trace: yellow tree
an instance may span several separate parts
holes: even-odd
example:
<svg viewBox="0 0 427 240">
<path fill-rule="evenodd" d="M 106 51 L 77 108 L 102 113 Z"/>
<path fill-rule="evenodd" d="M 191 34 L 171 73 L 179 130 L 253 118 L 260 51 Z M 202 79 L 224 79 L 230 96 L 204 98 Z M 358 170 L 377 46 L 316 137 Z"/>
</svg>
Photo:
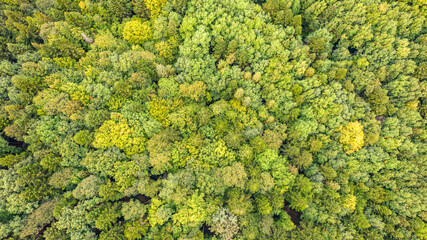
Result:
<svg viewBox="0 0 427 240">
<path fill-rule="evenodd" d="M 168 0 L 145 0 L 145 3 L 147 8 L 150 12 L 151 18 L 153 19 L 157 17 L 160 13 L 167 1 Z"/>
<path fill-rule="evenodd" d="M 141 44 L 148 40 L 152 39 L 152 34 L 151 27 L 149 22 L 143 22 L 139 19 L 135 19 L 125 23 L 123 30 L 123 38 L 132 44 Z"/>
<path fill-rule="evenodd" d="M 339 127 L 339 131 L 341 132 L 341 136 L 339 140 L 341 143 L 345 144 L 344 149 L 345 149 L 347 154 L 350 154 L 359 150 L 363 147 L 364 143 L 364 136 L 363 127 L 361 123 L 357 121 L 353 122 L 349 122 L 347 125 Z"/>
<path fill-rule="evenodd" d="M 141 153 L 145 150 L 146 140 L 144 137 L 140 136 L 137 131 L 129 125 L 128 120 L 121 114 L 116 113 L 111 115 L 111 120 L 105 121 L 99 129 L 95 133 L 95 139 L 93 143 L 92 143 L 94 147 L 103 149 L 110 147 L 115 146 L 125 151 L 126 154 L 130 156 L 137 153 Z"/>
</svg>

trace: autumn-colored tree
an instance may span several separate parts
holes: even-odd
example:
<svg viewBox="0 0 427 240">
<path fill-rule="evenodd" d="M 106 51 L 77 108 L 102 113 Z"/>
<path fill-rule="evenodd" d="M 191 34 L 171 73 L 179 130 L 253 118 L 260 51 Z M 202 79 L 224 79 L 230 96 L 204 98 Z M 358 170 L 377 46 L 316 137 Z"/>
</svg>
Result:
<svg viewBox="0 0 427 240">
<path fill-rule="evenodd" d="M 126 23 L 123 29 L 123 38 L 132 44 L 141 44 L 148 40 L 152 39 L 152 35 L 150 23 L 146 21 L 142 23 L 142 20 L 136 19 L 126 22 Z"/>
</svg>

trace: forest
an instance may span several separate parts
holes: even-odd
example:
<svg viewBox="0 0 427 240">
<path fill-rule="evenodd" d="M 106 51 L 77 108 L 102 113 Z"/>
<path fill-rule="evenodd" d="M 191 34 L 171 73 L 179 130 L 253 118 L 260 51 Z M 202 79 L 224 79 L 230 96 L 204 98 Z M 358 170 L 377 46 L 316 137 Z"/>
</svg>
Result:
<svg viewBox="0 0 427 240">
<path fill-rule="evenodd" d="M 357 240 L 403 239 L 408 240 L 426 240 L 427 234 L 427 0 L 51 0 L 0 0 L 0 239 L 55 240 L 230 240 L 234 239 Z"/>
</svg>

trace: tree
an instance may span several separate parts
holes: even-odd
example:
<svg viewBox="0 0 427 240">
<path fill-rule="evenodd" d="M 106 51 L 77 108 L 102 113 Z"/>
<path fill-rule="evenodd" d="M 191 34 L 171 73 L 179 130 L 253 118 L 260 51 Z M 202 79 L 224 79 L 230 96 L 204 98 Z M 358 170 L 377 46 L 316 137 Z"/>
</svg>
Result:
<svg viewBox="0 0 427 240">
<path fill-rule="evenodd" d="M 290 191 L 286 194 L 285 199 L 290 203 L 290 207 L 298 211 L 301 211 L 305 209 L 309 206 L 308 204 L 311 200 L 313 192 L 312 191 L 313 186 L 309 179 L 303 176 L 300 175 L 296 177 L 295 182 Z"/>
<path fill-rule="evenodd" d="M 161 58 L 163 58 L 166 63 L 167 63 L 171 62 L 174 58 L 174 50 L 173 46 L 170 41 L 166 42 L 167 41 L 161 41 L 155 44 L 155 46 L 156 50 L 159 54 Z"/>
<path fill-rule="evenodd" d="M 115 147 L 112 147 L 106 150 L 99 150 L 88 153 L 85 157 L 81 162 L 81 166 L 85 167 L 88 171 L 101 177 L 110 177 L 114 176 L 114 171 L 116 161 L 117 162 L 125 161 L 126 159 L 125 154 L 121 153 L 119 149 Z"/>
<path fill-rule="evenodd" d="M 137 129 L 138 126 L 132 128 L 129 124 L 127 119 L 123 117 L 123 115 L 118 113 L 111 116 L 111 120 L 106 120 L 102 125 L 95 133 L 94 140 L 92 144 L 94 147 L 104 149 L 112 146 L 116 146 L 124 151 L 128 156 L 138 153 L 142 153 L 145 149 L 146 139 L 138 134 Z"/>
<path fill-rule="evenodd" d="M 146 21 L 142 23 L 142 20 L 136 19 L 126 22 L 126 23 L 123 29 L 123 38 L 132 44 L 142 44 L 146 41 L 151 39 L 152 35 L 150 23 Z"/>
<path fill-rule="evenodd" d="M 247 182 L 247 175 L 245 171 L 244 167 L 241 163 L 237 162 L 236 161 L 233 165 L 225 167 L 219 170 L 218 174 L 221 176 L 225 186 L 230 187 L 235 187 L 244 188 L 244 183 Z"/>
<path fill-rule="evenodd" d="M 120 216 L 120 213 L 118 209 L 120 205 L 116 203 L 111 206 L 110 204 L 106 204 L 105 206 L 99 214 L 95 221 L 95 227 L 98 229 L 102 230 L 106 230 L 110 229 Z"/>
<path fill-rule="evenodd" d="M 78 42 L 78 39 L 80 39 L 80 36 L 72 32 L 71 26 L 66 22 L 54 22 L 56 23 L 42 25 L 40 31 L 40 36 L 46 40 L 46 44 L 40 45 L 36 45 L 40 50 L 41 55 L 50 58 L 71 57 L 69 58 L 78 59 L 84 55 L 85 51 L 82 47 Z"/>
<path fill-rule="evenodd" d="M 233 239 L 233 237 L 239 230 L 238 220 L 237 217 L 231 214 L 228 209 L 224 208 L 219 208 L 217 212 L 212 215 L 212 224 L 210 229 L 217 234 L 223 239 Z"/>
<path fill-rule="evenodd" d="M 108 119 L 109 114 L 108 111 L 102 110 L 93 110 L 87 112 L 84 118 L 85 122 L 85 125 L 92 128 L 98 128 L 104 121 Z"/>
<path fill-rule="evenodd" d="M 27 224 L 21 232 L 20 237 L 23 238 L 32 235 L 37 235 L 46 224 L 48 224 L 54 220 L 53 214 L 53 210 L 58 200 L 54 198 L 54 200 L 47 202 L 43 204 L 39 207 L 29 216 Z"/>
<path fill-rule="evenodd" d="M 126 221 L 133 220 L 135 220 L 144 216 L 146 211 L 146 206 L 139 202 L 139 201 L 132 199 L 131 200 L 131 201 L 123 203 L 122 207 L 121 212 L 123 216 Z"/>
<path fill-rule="evenodd" d="M 344 144 L 345 144 L 344 149 L 345 149 L 347 154 L 349 154 L 359 150 L 363 147 L 364 143 L 364 137 L 363 126 L 358 122 L 349 122 L 346 126 L 342 127 L 339 129 L 341 132 L 341 136 L 339 141 Z"/>
<path fill-rule="evenodd" d="M 77 144 L 82 145 L 86 147 L 87 147 L 92 143 L 93 139 L 93 134 L 89 133 L 91 132 L 87 130 L 83 130 L 76 133 L 76 134 L 73 138 L 73 139 Z"/>
<path fill-rule="evenodd" d="M 58 221 L 55 223 L 55 227 L 59 230 L 65 230 L 69 234 L 71 238 L 93 238 L 96 236 L 91 227 L 89 226 L 93 223 L 93 219 L 87 219 L 87 212 L 92 210 L 102 201 L 98 198 L 93 198 L 93 199 L 82 201 L 78 203 L 75 207 L 70 208 L 69 206 L 63 207 L 58 216 L 56 217 Z"/>
<path fill-rule="evenodd" d="M 145 0 L 136 0 L 132 1 L 133 6 L 133 10 L 137 15 L 139 17 L 143 19 L 148 19 L 150 14 L 149 9 L 148 11 L 147 7 L 145 3 Z"/>
<path fill-rule="evenodd" d="M 107 231 L 102 231 L 99 236 L 99 239 L 102 240 L 108 240 L 119 239 L 124 238 L 124 229 L 123 225 L 122 225 L 113 226 L 113 227 Z"/>
<path fill-rule="evenodd" d="M 97 36 L 94 41 L 94 46 L 102 50 L 114 50 L 117 48 L 118 42 L 110 31 L 106 31 Z"/>
<path fill-rule="evenodd" d="M 312 164 L 313 160 L 312 154 L 310 152 L 306 151 L 302 151 L 302 152 L 297 155 L 298 156 L 293 157 L 292 161 L 291 161 L 295 166 L 304 168 L 309 166 Z"/>
<path fill-rule="evenodd" d="M 203 198 L 205 197 L 203 193 L 194 193 L 186 202 L 182 207 L 178 208 L 176 213 L 172 217 L 174 222 L 184 226 L 190 226 L 188 227 L 197 226 L 201 226 L 203 222 L 207 220 L 207 219 L 212 213 L 216 211 L 215 202 L 207 201 Z"/>
<path fill-rule="evenodd" d="M 147 149 L 150 154 L 149 162 L 153 167 L 153 173 L 158 174 L 163 173 L 172 167 L 170 162 L 171 160 L 171 155 L 170 151 L 172 147 L 171 141 L 172 142 L 177 139 L 176 133 L 172 131 L 164 131 L 152 137 L 147 143 Z"/>
<path fill-rule="evenodd" d="M 28 201 L 33 201 L 45 199 L 48 199 L 48 196 L 52 195 L 54 192 L 51 187 L 47 184 L 48 180 L 49 172 L 43 169 L 38 163 L 31 161 L 31 159 L 28 159 L 18 168 L 17 173 L 19 177 L 15 180 L 24 186 L 23 192 L 18 193 L 20 197 Z"/>
<path fill-rule="evenodd" d="M 264 215 L 268 215 L 272 212 L 273 208 L 270 203 L 268 199 L 265 195 L 259 194 L 261 195 L 257 195 L 257 196 L 255 199 L 257 207 L 258 212 Z"/>
<path fill-rule="evenodd" d="M 150 15 L 152 19 L 156 18 L 161 12 L 163 7 L 166 3 L 168 1 L 164 0 L 144 0 L 147 8 L 150 12 Z"/>
<path fill-rule="evenodd" d="M 82 200 L 86 199 L 90 199 L 98 195 L 98 191 L 99 187 L 102 183 L 102 180 L 94 175 L 90 175 L 90 176 L 82 180 L 73 191 L 73 197 Z"/>
<path fill-rule="evenodd" d="M 206 93 L 206 87 L 204 83 L 200 81 L 197 81 L 191 84 L 185 83 L 179 86 L 179 94 L 184 97 L 188 97 L 196 101 L 202 100 Z"/>
<path fill-rule="evenodd" d="M 279 158 L 277 151 L 271 150 L 272 149 L 267 149 L 262 153 L 257 156 L 255 160 L 257 162 L 261 169 L 266 171 L 271 169 L 272 164 Z"/>
<path fill-rule="evenodd" d="M 141 219 L 131 222 L 127 222 L 125 225 L 124 235 L 127 239 L 134 240 L 139 239 L 144 235 L 145 235 L 148 229 L 149 225 Z"/>
<path fill-rule="evenodd" d="M 250 212 L 251 212 L 252 208 L 253 208 L 250 196 L 243 193 L 239 190 L 234 188 L 235 189 L 232 189 L 227 193 L 228 197 L 227 203 L 228 208 L 232 214 L 239 216 L 244 216 Z"/>
<path fill-rule="evenodd" d="M 130 15 L 131 13 L 131 9 L 132 9 L 131 5 L 129 1 L 123 0 L 116 1 L 108 0 L 107 3 L 108 9 L 110 13 L 111 14 L 118 19 L 122 19 Z"/>
<path fill-rule="evenodd" d="M 49 178 L 49 185 L 53 186 L 55 188 L 63 189 L 67 187 L 71 182 L 73 176 L 73 172 L 72 169 L 68 168 L 66 168 L 56 172 Z"/>
<path fill-rule="evenodd" d="M 280 211 L 279 217 L 279 221 L 276 224 L 279 228 L 285 230 L 285 231 L 289 231 L 295 228 L 295 224 L 292 221 L 290 216 L 284 211 Z"/>
</svg>

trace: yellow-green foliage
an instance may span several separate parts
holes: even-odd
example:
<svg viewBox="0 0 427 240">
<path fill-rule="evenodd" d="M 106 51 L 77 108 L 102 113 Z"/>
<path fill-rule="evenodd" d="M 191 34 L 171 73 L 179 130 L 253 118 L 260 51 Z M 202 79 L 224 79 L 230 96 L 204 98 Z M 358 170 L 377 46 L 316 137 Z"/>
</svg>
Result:
<svg viewBox="0 0 427 240">
<path fill-rule="evenodd" d="M 363 128 L 362 124 L 357 121 L 355 122 L 350 122 L 346 125 L 344 127 L 340 126 L 339 131 L 341 132 L 341 136 L 339 141 L 344 144 L 345 144 L 344 149 L 345 149 L 347 154 L 352 154 L 350 153 L 356 152 L 362 148 L 364 144 L 364 135 Z"/>
<path fill-rule="evenodd" d="M 112 114 L 111 119 L 104 122 L 100 128 L 95 132 L 95 139 L 92 145 L 97 148 L 106 148 L 110 147 L 115 146 L 125 151 L 128 156 L 138 153 L 142 153 L 145 149 L 146 139 L 138 134 L 135 129 L 130 126 L 127 119 L 121 114 L 115 113 L 117 114 Z"/>
<path fill-rule="evenodd" d="M 157 210 L 163 203 L 160 199 L 156 198 L 152 198 L 154 199 L 151 199 L 151 203 L 149 208 L 148 211 L 148 219 L 151 226 L 156 226 L 157 224 L 161 225 L 165 222 L 163 220 L 159 219 L 156 215 Z"/>
<path fill-rule="evenodd" d="M 113 35 L 109 32 L 107 32 L 100 34 L 95 40 L 94 45 L 100 49 L 104 50 L 108 50 L 113 49 L 115 48 L 117 44 L 116 40 Z"/>
<path fill-rule="evenodd" d="M 174 214 L 172 218 L 174 222 L 174 224 L 188 226 L 193 227 L 197 226 L 205 221 L 206 221 L 207 217 L 212 214 L 216 210 L 214 205 L 214 201 L 205 201 L 203 193 L 199 194 L 196 191 L 191 197 L 187 199 L 186 203 L 178 209 L 177 213 Z"/>
<path fill-rule="evenodd" d="M 304 0 L 0 0 L 0 129 L 4 133 L 0 138 L 0 239 L 88 239 L 223 239 L 427 239 L 427 210 L 424 198 L 427 187 L 425 182 L 427 91 L 427 67 L 426 0 L 374 1 Z"/>
<path fill-rule="evenodd" d="M 163 8 L 167 1 L 168 0 L 145 0 L 145 3 L 148 10 L 150 10 L 150 14 L 152 19 L 156 18 L 161 12 L 162 8 Z"/>
<path fill-rule="evenodd" d="M 170 122 L 170 121 L 168 118 L 169 109 L 166 102 L 168 102 L 167 101 L 163 99 L 159 100 L 156 99 L 156 100 L 150 102 L 150 110 L 149 110 L 151 115 L 164 126 L 169 126 Z"/>
<path fill-rule="evenodd" d="M 123 31 L 123 38 L 129 42 L 129 43 L 136 44 L 141 44 L 148 40 L 152 39 L 152 34 L 151 27 L 149 22 L 143 22 L 139 19 L 135 19 L 130 21 L 125 24 Z"/>
<path fill-rule="evenodd" d="M 356 196 L 352 195 L 348 195 L 348 196 L 344 198 L 344 200 L 343 207 L 352 211 L 354 211 L 356 208 L 357 199 Z"/>
<path fill-rule="evenodd" d="M 191 84 L 187 83 L 181 84 L 179 88 L 179 92 L 182 96 L 191 98 L 192 99 L 198 101 L 203 98 L 206 94 L 206 87 L 204 83 L 200 81 L 195 81 L 195 82 Z"/>
<path fill-rule="evenodd" d="M 70 95 L 71 99 L 79 102 L 84 105 L 85 105 L 89 104 L 90 100 L 90 97 L 83 86 L 76 83 L 67 82 L 67 83 L 62 85 L 60 88 L 62 91 L 66 92 Z"/>
<path fill-rule="evenodd" d="M 170 111 L 174 110 L 183 103 L 179 100 L 173 101 L 169 101 L 165 99 L 158 99 L 156 98 L 149 102 L 150 107 L 149 111 L 150 115 L 158 121 L 165 127 L 169 126 L 170 125 L 170 121 L 169 116 Z"/>
<path fill-rule="evenodd" d="M 161 41 L 157 43 L 156 42 L 155 47 L 160 56 L 167 61 L 172 61 L 174 57 L 173 52 L 173 48 L 171 44 L 165 41 Z"/>
</svg>

